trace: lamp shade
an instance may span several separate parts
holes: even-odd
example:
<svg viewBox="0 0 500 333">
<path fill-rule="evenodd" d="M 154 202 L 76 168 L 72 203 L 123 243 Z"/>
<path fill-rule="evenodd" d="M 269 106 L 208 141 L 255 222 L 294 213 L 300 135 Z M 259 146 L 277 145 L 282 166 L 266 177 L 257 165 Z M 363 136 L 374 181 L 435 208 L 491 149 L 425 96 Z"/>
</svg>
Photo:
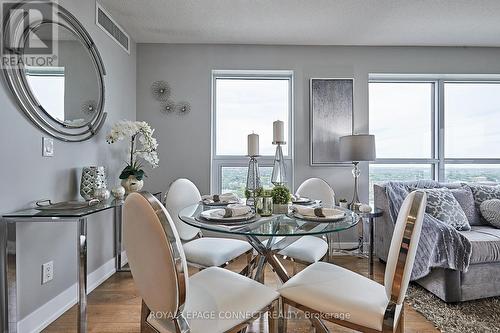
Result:
<svg viewBox="0 0 500 333">
<path fill-rule="evenodd" d="M 345 161 L 351 161 L 355 162 L 364 161 L 374 161 L 376 158 L 375 139 L 374 135 L 364 135 L 351 135 L 340 137 L 340 160 Z"/>
</svg>

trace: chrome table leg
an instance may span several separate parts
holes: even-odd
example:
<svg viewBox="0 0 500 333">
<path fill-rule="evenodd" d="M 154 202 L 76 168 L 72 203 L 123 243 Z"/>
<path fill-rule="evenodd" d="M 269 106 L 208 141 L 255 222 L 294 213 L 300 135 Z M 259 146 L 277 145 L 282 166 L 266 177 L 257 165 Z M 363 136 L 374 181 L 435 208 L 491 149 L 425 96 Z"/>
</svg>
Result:
<svg viewBox="0 0 500 333">
<path fill-rule="evenodd" d="M 78 264 L 78 284 L 79 288 L 78 313 L 78 333 L 83 333 L 87 332 L 87 222 L 86 218 L 81 218 L 78 223 L 77 230 L 78 228 Z"/>
<path fill-rule="evenodd" d="M 370 238 L 369 249 L 369 276 L 372 280 L 373 279 L 373 275 L 374 263 L 373 259 L 374 245 L 374 218 L 370 216 L 369 221 Z"/>
<path fill-rule="evenodd" d="M 114 229 L 115 233 L 114 237 L 115 257 L 115 268 L 116 272 L 130 272 L 130 269 L 126 269 L 122 268 L 122 205 L 117 205 L 114 209 Z"/>
<path fill-rule="evenodd" d="M 2 257 L 0 261 L 3 274 L 0 284 L 2 287 L 1 298 L 1 311 L 0 315 L 2 332 L 9 333 L 13 333 L 17 332 L 17 297 L 18 299 L 17 290 L 16 254 L 16 221 L 3 221 L 1 224 L 1 236 L 0 234 Z"/>
<path fill-rule="evenodd" d="M 265 263 L 269 263 L 279 278 L 283 283 L 289 280 L 290 277 L 285 268 L 279 260 L 275 252 L 271 248 L 273 243 L 271 238 L 265 246 L 256 236 L 247 236 L 248 241 L 254 248 L 258 253 L 260 257 L 258 262 L 257 269 L 255 276 L 255 280 L 260 281 L 261 274 L 263 278 Z M 329 331 L 322 321 L 318 318 L 311 318 L 310 320 L 315 328 L 317 333 L 328 333 Z M 284 333 L 285 328 L 284 327 L 283 320 L 280 319 L 278 331 Z"/>
</svg>

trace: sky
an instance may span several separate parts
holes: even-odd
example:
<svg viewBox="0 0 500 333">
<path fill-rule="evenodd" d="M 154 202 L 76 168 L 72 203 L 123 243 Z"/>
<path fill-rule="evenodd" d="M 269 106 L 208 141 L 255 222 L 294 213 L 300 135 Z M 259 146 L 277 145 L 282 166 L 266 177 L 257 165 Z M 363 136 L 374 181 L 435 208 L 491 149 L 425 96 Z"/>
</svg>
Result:
<svg viewBox="0 0 500 333">
<path fill-rule="evenodd" d="M 218 155 L 246 155 L 248 133 L 257 133 L 260 137 L 260 154 L 273 156 L 276 148 L 272 144 L 272 122 L 279 119 L 285 122 L 286 136 L 288 135 L 289 85 L 288 80 L 236 79 L 216 79 L 216 150 Z M 376 135 L 377 158 L 432 158 L 432 129 L 433 83 L 414 83 L 370 83 L 369 94 L 369 111 L 370 133 Z M 486 83 L 445 83 L 444 101 L 445 105 L 445 156 L 449 158 L 500 158 L 500 84 Z M 284 148 L 285 155 L 288 150 L 287 144 Z"/>
<path fill-rule="evenodd" d="M 273 121 L 278 120 L 285 121 L 285 139 L 288 135 L 289 117 L 289 81 L 283 79 L 279 80 L 259 79 L 216 79 L 216 151 L 217 155 L 247 155 L 247 135 L 253 133 L 259 134 L 260 154 L 274 156 L 276 147 L 272 145 L 273 137 Z M 283 152 L 286 156 L 288 150 L 288 145 L 284 145 Z"/>
<path fill-rule="evenodd" d="M 433 83 L 370 83 L 369 95 L 370 125 L 370 133 L 376 134 L 377 158 L 432 158 L 432 142 L 431 137 L 432 125 Z M 445 83 L 445 93 L 444 97 L 445 111 L 445 156 L 449 158 L 500 158 L 500 84 L 482 83 Z"/>
</svg>

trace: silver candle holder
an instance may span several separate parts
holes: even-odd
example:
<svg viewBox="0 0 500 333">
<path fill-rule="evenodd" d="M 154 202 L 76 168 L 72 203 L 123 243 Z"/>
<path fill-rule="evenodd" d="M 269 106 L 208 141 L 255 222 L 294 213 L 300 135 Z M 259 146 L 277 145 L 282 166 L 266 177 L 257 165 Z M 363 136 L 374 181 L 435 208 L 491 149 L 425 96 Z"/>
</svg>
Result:
<svg viewBox="0 0 500 333">
<path fill-rule="evenodd" d="M 246 187 L 247 195 L 247 202 L 246 202 L 248 206 L 255 206 L 255 197 L 257 196 L 257 192 L 261 187 L 261 183 L 259 169 L 258 161 L 257 159 L 258 155 L 251 155 L 248 167 Z"/>
<path fill-rule="evenodd" d="M 273 141 L 272 144 L 277 146 L 276 149 L 272 172 L 271 183 L 276 186 L 280 185 L 284 185 L 286 182 L 286 167 L 281 146 L 287 143 L 284 141 Z"/>
</svg>

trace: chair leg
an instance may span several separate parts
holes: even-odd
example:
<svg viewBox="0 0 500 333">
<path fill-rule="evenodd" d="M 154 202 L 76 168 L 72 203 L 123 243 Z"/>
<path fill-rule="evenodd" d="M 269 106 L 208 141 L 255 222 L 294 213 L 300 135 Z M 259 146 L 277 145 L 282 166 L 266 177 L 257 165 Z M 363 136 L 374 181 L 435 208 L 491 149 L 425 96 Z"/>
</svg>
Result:
<svg viewBox="0 0 500 333">
<path fill-rule="evenodd" d="M 269 333 L 278 333 L 278 327 L 279 307 L 279 300 L 275 300 L 271 305 L 271 307 L 268 312 L 268 329 Z"/>
<path fill-rule="evenodd" d="M 279 312 L 279 316 L 278 327 L 279 333 L 286 333 L 287 331 L 287 323 L 289 315 L 288 313 L 289 309 L 289 305 L 281 298 L 280 297 L 279 304 L 280 309 Z"/>
<path fill-rule="evenodd" d="M 140 332 L 143 333 L 159 333 L 154 328 L 147 323 L 147 319 L 150 313 L 150 310 L 147 306 L 143 300 L 142 302 L 141 309 L 141 313 Z"/>
<path fill-rule="evenodd" d="M 405 321 L 404 314 L 404 302 L 401 309 L 401 311 L 397 327 L 396 328 L 396 333 L 404 333 L 405 328 L 404 321 Z"/>
<path fill-rule="evenodd" d="M 293 258 L 290 258 L 290 259 L 292 263 L 292 272 L 293 276 L 295 276 L 297 272 L 297 264 Z"/>
</svg>

